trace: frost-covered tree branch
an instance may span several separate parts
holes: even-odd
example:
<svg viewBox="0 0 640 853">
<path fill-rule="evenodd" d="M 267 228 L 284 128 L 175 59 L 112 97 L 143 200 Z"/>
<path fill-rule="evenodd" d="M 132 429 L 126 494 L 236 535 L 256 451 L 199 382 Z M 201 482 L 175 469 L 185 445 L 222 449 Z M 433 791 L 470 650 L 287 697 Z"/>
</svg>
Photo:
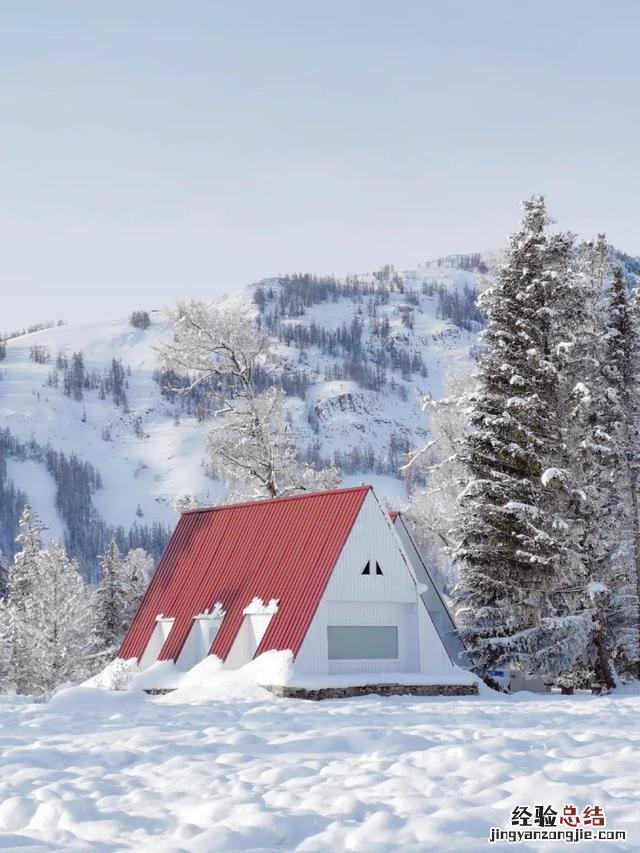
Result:
<svg viewBox="0 0 640 853">
<path fill-rule="evenodd" d="M 273 356 L 267 337 L 241 309 L 221 309 L 199 302 L 179 304 L 173 315 L 174 341 L 159 350 L 162 367 L 190 377 L 191 382 L 184 392 L 204 383 L 217 404 L 216 423 L 207 438 L 209 472 L 224 480 L 231 495 L 238 497 L 274 497 L 308 489 L 323 489 L 338 483 L 338 473 L 333 467 L 320 472 L 299 459 L 292 430 L 287 419 L 283 389 L 270 388 L 260 394 L 255 391 L 252 381 L 253 369 L 256 363 L 268 364 Z"/>
<path fill-rule="evenodd" d="M 421 396 L 421 405 L 428 417 L 431 437 L 424 445 L 407 455 L 407 461 L 400 471 L 406 477 L 418 476 L 426 484 L 412 492 L 406 516 L 431 561 L 437 565 L 447 588 L 454 581 L 451 555 L 456 543 L 453 535 L 457 510 L 457 500 L 465 482 L 465 467 L 458 457 L 467 428 L 469 402 L 475 381 L 471 370 L 465 374 L 450 372 L 446 379 L 446 397 L 436 400 L 428 396 Z"/>
<path fill-rule="evenodd" d="M 173 342 L 164 345 L 158 349 L 161 364 L 164 368 L 190 377 L 192 381 L 188 388 L 174 389 L 182 392 L 190 390 L 199 384 L 213 379 L 226 380 L 220 383 L 221 396 L 229 382 L 236 383 L 244 388 L 250 388 L 253 364 L 258 360 L 265 360 L 271 355 L 268 338 L 241 309 L 217 309 L 203 302 L 192 301 L 178 304 L 171 314 L 174 336 Z"/>
</svg>

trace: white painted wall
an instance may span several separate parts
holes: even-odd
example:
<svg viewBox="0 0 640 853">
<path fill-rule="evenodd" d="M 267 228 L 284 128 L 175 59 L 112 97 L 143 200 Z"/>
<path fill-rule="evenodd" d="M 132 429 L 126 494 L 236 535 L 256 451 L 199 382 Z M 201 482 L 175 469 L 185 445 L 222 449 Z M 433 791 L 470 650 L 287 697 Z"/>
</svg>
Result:
<svg viewBox="0 0 640 853">
<path fill-rule="evenodd" d="M 325 621 L 323 627 L 323 641 L 326 647 L 327 625 L 359 625 L 372 626 L 379 625 L 396 626 L 398 630 L 398 657 L 395 661 L 390 659 L 374 660 L 328 660 L 328 673 L 333 674 L 343 674 L 357 672 L 419 672 L 419 637 L 415 602 L 349 602 L 328 601 L 325 611 Z"/>
<path fill-rule="evenodd" d="M 252 660 L 273 615 L 277 610 L 277 602 L 273 601 L 264 606 L 259 600 L 255 599 L 244 610 L 243 621 L 224 664 L 224 669 L 237 669 Z"/>
<path fill-rule="evenodd" d="M 454 668 L 418 593 L 415 576 L 409 560 L 387 514 L 381 508 L 374 494 L 369 492 L 337 563 L 295 662 L 295 670 L 301 673 L 416 672 L 432 675 L 451 674 Z M 327 625 L 398 625 L 399 657 L 397 661 L 328 661 Z M 369 559 L 373 568 L 377 559 L 384 575 L 362 575 L 362 570 Z"/>
<path fill-rule="evenodd" d="M 154 629 L 139 664 L 139 669 L 146 669 L 156 662 L 159 654 L 169 634 L 174 622 L 174 618 L 157 617 Z"/>
<path fill-rule="evenodd" d="M 211 646 L 222 623 L 223 615 L 202 614 L 194 617 L 193 625 L 177 660 L 177 666 L 182 669 L 187 670 L 194 666 L 208 656 Z"/>
</svg>

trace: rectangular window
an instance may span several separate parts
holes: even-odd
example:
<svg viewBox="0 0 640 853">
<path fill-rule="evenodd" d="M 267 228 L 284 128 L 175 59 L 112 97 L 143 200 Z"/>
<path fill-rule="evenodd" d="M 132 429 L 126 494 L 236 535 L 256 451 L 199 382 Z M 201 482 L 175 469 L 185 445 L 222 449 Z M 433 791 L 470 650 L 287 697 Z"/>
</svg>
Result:
<svg viewBox="0 0 640 853">
<path fill-rule="evenodd" d="M 398 659 L 398 626 L 328 626 L 328 656 L 330 660 L 383 659 Z"/>
</svg>

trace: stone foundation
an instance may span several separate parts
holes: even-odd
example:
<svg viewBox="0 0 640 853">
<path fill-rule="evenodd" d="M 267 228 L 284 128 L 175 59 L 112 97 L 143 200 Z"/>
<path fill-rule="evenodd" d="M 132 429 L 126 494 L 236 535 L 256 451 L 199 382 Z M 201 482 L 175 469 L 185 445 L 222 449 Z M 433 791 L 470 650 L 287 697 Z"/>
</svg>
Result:
<svg viewBox="0 0 640 853">
<path fill-rule="evenodd" d="M 403 695 L 430 696 L 455 696 L 478 695 L 477 684 L 463 685 L 407 685 L 396 683 L 383 683 L 357 686 L 329 687 L 314 689 L 277 685 L 263 685 L 265 689 L 282 698 L 290 698 L 317 701 L 329 699 L 345 698 L 375 694 L 380 696 Z M 176 688 L 147 688 L 143 691 L 150 695 L 165 695 L 171 692 Z"/>
<path fill-rule="evenodd" d="M 357 686 L 331 687 L 312 689 L 298 687 L 275 685 L 265 686 L 266 689 L 283 698 L 292 698 L 316 701 L 330 699 L 345 698 L 375 694 L 382 696 L 401 695 L 432 696 L 455 696 L 478 695 L 477 683 L 466 685 L 426 685 L 422 684 L 410 685 L 395 683 L 383 683 Z"/>
</svg>

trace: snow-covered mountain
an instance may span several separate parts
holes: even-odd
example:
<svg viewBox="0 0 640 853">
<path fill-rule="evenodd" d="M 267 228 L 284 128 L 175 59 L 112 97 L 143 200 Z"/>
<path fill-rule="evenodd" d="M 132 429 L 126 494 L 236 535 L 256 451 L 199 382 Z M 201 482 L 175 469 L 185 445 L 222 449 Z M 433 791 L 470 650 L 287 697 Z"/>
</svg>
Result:
<svg viewBox="0 0 640 853">
<path fill-rule="evenodd" d="M 114 530 L 124 546 L 141 544 L 158 555 L 176 519 L 173 501 L 186 493 L 215 501 L 225 494 L 221 483 L 209 479 L 203 467 L 204 437 L 210 425 L 205 404 L 195 395 L 184 398 L 163 390 L 163 375 L 158 371 L 155 348 L 172 334 L 166 311 L 149 311 L 151 323 L 147 329 L 133 328 L 127 318 L 46 329 L 6 341 L 6 356 L 0 363 L 0 548 L 10 554 L 20 508 L 27 498 L 49 526 L 51 535 L 64 539 L 92 573 L 96 556 Z M 287 391 L 289 411 L 299 447 L 310 458 L 337 461 L 346 483 L 373 481 L 381 492 L 402 501 L 406 486 L 397 473 L 404 451 L 425 441 L 429 425 L 418 403 L 417 391 L 440 397 L 448 368 L 471 366 L 481 320 L 475 309 L 476 291 L 486 270 L 480 255 L 448 257 L 402 273 L 389 266 L 375 273 L 339 280 L 302 276 L 265 280 L 227 298 L 253 314 L 272 337 L 278 356 L 275 371 L 256 377 L 262 384 L 282 383 Z"/>
</svg>

